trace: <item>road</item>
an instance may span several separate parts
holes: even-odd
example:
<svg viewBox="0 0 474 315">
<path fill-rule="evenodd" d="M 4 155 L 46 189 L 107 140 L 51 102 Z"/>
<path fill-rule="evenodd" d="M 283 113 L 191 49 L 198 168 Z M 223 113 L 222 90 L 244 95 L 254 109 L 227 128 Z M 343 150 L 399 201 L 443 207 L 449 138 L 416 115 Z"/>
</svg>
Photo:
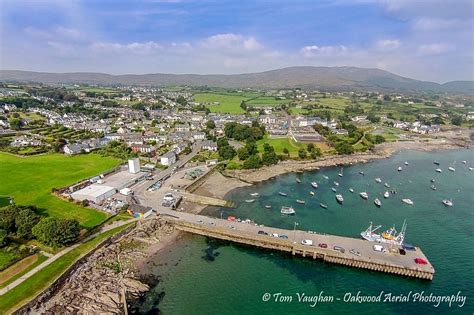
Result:
<svg viewBox="0 0 474 315">
<path fill-rule="evenodd" d="M 103 233 L 108 231 L 114 228 L 119 227 L 136 221 L 139 219 L 135 218 L 125 221 L 117 221 L 111 224 L 104 227 L 98 232 L 94 234 L 87 237 L 81 241 L 75 244 L 64 249 L 51 257 L 22 276 L 0 290 L 0 297 L 28 279 L 33 276 L 38 272 L 82 244 L 98 236 Z"/>
</svg>

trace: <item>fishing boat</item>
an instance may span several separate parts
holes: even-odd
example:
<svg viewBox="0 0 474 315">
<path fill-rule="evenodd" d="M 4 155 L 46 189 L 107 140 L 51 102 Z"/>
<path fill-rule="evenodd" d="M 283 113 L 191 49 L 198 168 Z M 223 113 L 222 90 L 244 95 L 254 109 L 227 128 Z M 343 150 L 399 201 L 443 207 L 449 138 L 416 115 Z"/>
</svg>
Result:
<svg viewBox="0 0 474 315">
<path fill-rule="evenodd" d="M 368 228 L 360 234 L 363 239 L 373 242 L 393 244 L 394 245 L 403 245 L 405 237 L 406 229 L 407 225 L 405 220 L 401 230 L 398 234 L 394 226 L 381 234 L 374 233 L 381 227 L 381 225 L 374 227 L 371 221 Z"/>
<path fill-rule="evenodd" d="M 411 199 L 405 198 L 407 199 L 402 199 L 402 203 L 403 202 L 409 205 L 413 205 L 414 203 Z"/>
<path fill-rule="evenodd" d="M 301 180 L 297 178 L 296 177 L 296 182 L 299 183 L 301 183 Z"/>
<path fill-rule="evenodd" d="M 336 197 L 337 203 L 338 201 L 341 205 L 342 204 L 344 200 L 341 194 L 336 194 L 335 199 Z"/>
<path fill-rule="evenodd" d="M 288 196 L 288 194 L 283 192 L 279 192 L 277 193 L 281 196 L 285 196 L 284 197 Z"/>
<path fill-rule="evenodd" d="M 431 185 L 431 187 L 430 188 L 435 191 L 437 190 L 437 187 L 435 185 Z"/>
<path fill-rule="evenodd" d="M 287 215 L 291 215 L 295 214 L 295 210 L 291 207 L 283 206 L 281 209 L 281 214 Z"/>
<path fill-rule="evenodd" d="M 366 192 L 361 192 L 360 195 L 362 198 L 367 200 L 368 198 L 368 193 Z"/>
<path fill-rule="evenodd" d="M 338 191 L 336 189 L 336 188 L 333 187 L 330 189 L 334 192 Z"/>
<path fill-rule="evenodd" d="M 400 172 L 401 170 L 402 172 L 402 167 L 400 165 L 397 170 Z"/>
<path fill-rule="evenodd" d="M 312 191 L 308 192 L 310 193 L 310 195 L 314 196 L 316 194 Z"/>
<path fill-rule="evenodd" d="M 432 162 L 434 163 L 434 164 L 439 166 L 441 164 L 437 161 Z"/>
<path fill-rule="evenodd" d="M 450 207 L 451 207 L 453 206 L 453 202 L 451 200 L 445 199 L 443 200 L 442 201 L 442 202 L 445 206 Z"/>
<path fill-rule="evenodd" d="M 325 175 L 322 175 L 323 178 L 327 180 L 328 178 L 329 180 L 329 177 Z"/>
<path fill-rule="evenodd" d="M 265 205 L 265 208 L 269 209 L 273 206 L 270 205 Z"/>
<path fill-rule="evenodd" d="M 305 204 L 305 201 L 303 200 L 297 199 L 296 202 L 300 204 Z"/>
<path fill-rule="evenodd" d="M 317 182 L 313 182 L 312 181 L 311 186 L 316 189 L 318 188 L 318 186 Z"/>
<path fill-rule="evenodd" d="M 354 193 L 354 189 L 353 188 L 349 188 L 349 191 L 352 193 Z"/>
<path fill-rule="evenodd" d="M 452 172 L 455 172 L 455 168 L 451 166 L 447 168 L 449 169 L 448 170 Z"/>
<path fill-rule="evenodd" d="M 377 197 L 374 201 L 374 203 L 377 207 L 381 207 L 381 202 Z"/>
<path fill-rule="evenodd" d="M 250 195 L 256 197 L 254 196 L 259 196 L 259 193 L 251 193 Z"/>
<path fill-rule="evenodd" d="M 389 198 L 390 194 L 389 191 L 385 191 L 384 196 L 384 198 Z"/>
<path fill-rule="evenodd" d="M 327 205 L 326 205 L 322 203 L 320 203 L 320 207 L 324 209 L 327 209 L 328 208 Z"/>
<path fill-rule="evenodd" d="M 384 183 L 384 185 L 386 188 L 390 188 L 390 185 L 388 183 Z"/>
<path fill-rule="evenodd" d="M 442 173 L 442 171 L 439 167 L 438 169 L 437 167 L 436 172 L 441 173 Z"/>
<path fill-rule="evenodd" d="M 248 199 L 246 200 L 245 201 L 245 202 L 250 203 L 251 203 L 255 202 L 255 199 Z"/>
<path fill-rule="evenodd" d="M 408 166 L 410 164 L 406 161 L 405 160 L 404 165 Z"/>
<path fill-rule="evenodd" d="M 375 180 L 377 183 L 381 183 L 382 182 L 381 178 L 375 178 Z"/>
<path fill-rule="evenodd" d="M 339 178 L 340 177 L 343 177 L 343 169 L 342 167 L 340 173 L 338 173 Z"/>
<path fill-rule="evenodd" d="M 365 176 L 365 173 L 362 171 L 359 172 L 360 175 Z"/>
<path fill-rule="evenodd" d="M 339 183 L 336 181 L 333 182 L 335 186 L 339 186 Z"/>
</svg>

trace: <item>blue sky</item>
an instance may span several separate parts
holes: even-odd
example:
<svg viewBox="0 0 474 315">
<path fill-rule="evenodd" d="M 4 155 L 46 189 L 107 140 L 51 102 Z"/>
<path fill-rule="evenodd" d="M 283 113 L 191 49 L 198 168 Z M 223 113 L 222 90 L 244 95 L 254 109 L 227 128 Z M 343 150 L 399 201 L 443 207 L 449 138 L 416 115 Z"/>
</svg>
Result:
<svg viewBox="0 0 474 315">
<path fill-rule="evenodd" d="M 261 1 L 127 0 L 0 0 L 0 68 L 57 72 L 85 71 L 117 74 L 130 73 L 234 73 L 253 72 L 298 65 L 331 66 L 354 66 L 380 68 L 402 75 L 419 79 L 441 82 L 460 79 L 473 80 L 474 67 L 473 56 L 473 2 L 469 0 L 365 0 Z"/>
</svg>

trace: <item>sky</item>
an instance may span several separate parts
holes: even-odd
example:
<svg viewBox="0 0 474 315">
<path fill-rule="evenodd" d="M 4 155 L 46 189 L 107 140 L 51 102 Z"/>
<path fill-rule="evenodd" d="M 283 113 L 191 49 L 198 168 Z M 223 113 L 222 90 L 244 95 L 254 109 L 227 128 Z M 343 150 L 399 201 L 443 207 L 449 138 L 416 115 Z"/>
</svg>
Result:
<svg viewBox="0 0 474 315">
<path fill-rule="evenodd" d="M 100 72 L 114 74 L 177 73 L 222 74 L 257 72 L 292 66 L 353 66 L 383 69 L 406 77 L 442 83 L 453 80 L 474 80 L 474 0 L 311 0 L 273 1 L 221 0 L 0 0 L 0 69 L 54 72 Z"/>
</svg>

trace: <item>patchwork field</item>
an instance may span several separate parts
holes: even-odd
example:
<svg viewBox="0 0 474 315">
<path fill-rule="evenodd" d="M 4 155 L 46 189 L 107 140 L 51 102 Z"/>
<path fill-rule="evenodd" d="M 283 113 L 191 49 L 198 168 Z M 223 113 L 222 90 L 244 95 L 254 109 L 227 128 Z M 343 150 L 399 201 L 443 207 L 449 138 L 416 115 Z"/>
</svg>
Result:
<svg viewBox="0 0 474 315">
<path fill-rule="evenodd" d="M 0 152 L 0 176 L 3 180 L 0 186 L 0 195 L 12 196 L 16 204 L 37 206 L 41 211 L 50 216 L 77 219 L 83 227 L 88 228 L 94 227 L 106 219 L 106 214 L 59 199 L 51 194 L 51 188 L 56 187 L 63 187 L 85 178 L 101 173 L 117 165 L 118 161 L 112 158 L 106 158 L 93 154 L 70 157 L 58 154 L 51 154 L 22 158 Z"/>
</svg>

